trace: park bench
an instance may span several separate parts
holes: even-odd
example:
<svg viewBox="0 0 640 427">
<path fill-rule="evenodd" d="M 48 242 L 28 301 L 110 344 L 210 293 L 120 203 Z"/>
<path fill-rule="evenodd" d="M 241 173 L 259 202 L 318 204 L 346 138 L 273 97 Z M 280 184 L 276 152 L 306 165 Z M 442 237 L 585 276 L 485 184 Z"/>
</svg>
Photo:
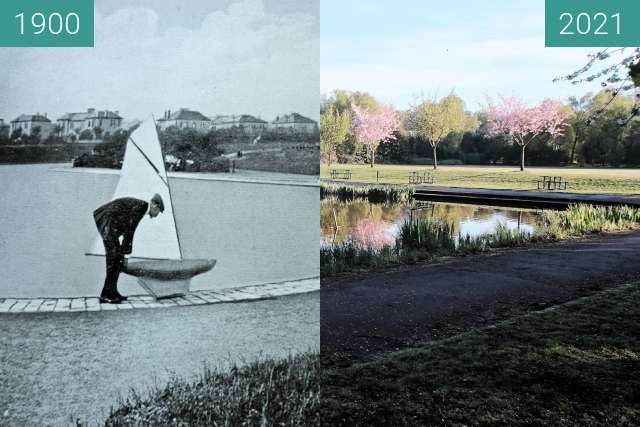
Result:
<svg viewBox="0 0 640 427">
<path fill-rule="evenodd" d="M 352 176 L 352 171 L 348 169 L 331 169 L 330 173 L 331 175 L 331 179 L 341 179 L 350 180 Z"/>
<path fill-rule="evenodd" d="M 418 171 L 411 171 L 408 176 L 409 184 L 433 184 L 434 180 L 433 176 L 430 172 Z"/>
<path fill-rule="evenodd" d="M 561 177 L 557 176 L 542 176 L 540 180 L 537 181 L 538 190 L 566 190 L 567 188 L 568 182 Z"/>
</svg>

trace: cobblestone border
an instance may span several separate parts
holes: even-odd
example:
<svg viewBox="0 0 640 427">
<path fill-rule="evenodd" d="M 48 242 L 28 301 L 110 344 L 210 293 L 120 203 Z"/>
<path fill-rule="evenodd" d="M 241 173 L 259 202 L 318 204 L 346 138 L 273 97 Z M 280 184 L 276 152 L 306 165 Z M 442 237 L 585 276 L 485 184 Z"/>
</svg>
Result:
<svg viewBox="0 0 640 427">
<path fill-rule="evenodd" d="M 115 311 L 120 310 L 187 306 L 234 302 L 249 301 L 319 291 L 320 287 L 320 277 L 299 280 L 216 290 L 204 290 L 192 292 L 184 296 L 157 300 L 148 295 L 141 295 L 129 296 L 128 301 L 118 304 L 100 304 L 97 297 L 57 298 L 0 298 L 0 313 L 13 313 L 17 314 L 30 313 L 43 313 L 105 311 Z"/>
</svg>

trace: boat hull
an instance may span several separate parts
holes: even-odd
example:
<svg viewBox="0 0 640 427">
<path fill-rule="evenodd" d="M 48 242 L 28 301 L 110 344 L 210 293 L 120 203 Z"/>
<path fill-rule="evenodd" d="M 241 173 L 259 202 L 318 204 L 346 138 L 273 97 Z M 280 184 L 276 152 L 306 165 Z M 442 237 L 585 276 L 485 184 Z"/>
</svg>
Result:
<svg viewBox="0 0 640 427">
<path fill-rule="evenodd" d="M 192 277 L 209 271 L 216 265 L 216 260 L 210 259 L 187 259 L 185 260 L 156 260 L 128 261 L 124 267 L 123 272 L 138 278 L 138 282 L 146 291 L 157 299 L 186 295 L 190 289 L 190 281 Z"/>
</svg>

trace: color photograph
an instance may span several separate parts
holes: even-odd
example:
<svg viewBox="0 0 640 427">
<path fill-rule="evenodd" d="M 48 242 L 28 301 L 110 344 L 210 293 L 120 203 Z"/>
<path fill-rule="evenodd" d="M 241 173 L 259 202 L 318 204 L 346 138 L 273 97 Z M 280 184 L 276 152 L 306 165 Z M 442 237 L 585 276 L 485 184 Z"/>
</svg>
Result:
<svg viewBox="0 0 640 427">
<path fill-rule="evenodd" d="M 610 10 L 627 3 L 554 1 L 565 15 L 548 16 L 554 9 L 542 2 L 416 2 L 321 1 L 321 247 L 321 306 L 322 424 L 339 426 L 588 426 L 640 424 L 639 386 L 640 264 L 640 119 L 640 49 L 583 44 L 588 47 L 547 47 L 545 36 L 561 20 L 560 31 L 577 37 L 629 29 L 636 18 Z M 578 3 L 604 8 L 574 11 L 568 6 Z"/>
</svg>

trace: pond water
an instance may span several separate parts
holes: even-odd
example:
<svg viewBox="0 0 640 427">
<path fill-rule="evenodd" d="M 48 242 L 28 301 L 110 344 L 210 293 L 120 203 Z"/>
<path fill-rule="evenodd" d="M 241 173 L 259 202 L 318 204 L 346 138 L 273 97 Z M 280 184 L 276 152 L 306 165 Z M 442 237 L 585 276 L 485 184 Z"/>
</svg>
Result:
<svg viewBox="0 0 640 427">
<path fill-rule="evenodd" d="M 219 262 L 211 272 L 196 277 L 192 282 L 192 290 L 221 288 L 299 279 L 319 276 L 319 257 L 317 249 L 317 235 L 319 186 L 310 178 L 265 173 L 252 175 L 246 179 L 225 174 L 218 178 L 199 175 L 196 180 L 187 175 L 170 175 L 176 218 L 185 258 L 215 258 Z M 0 198 L 0 297 L 43 297 L 98 296 L 104 279 L 104 258 L 84 256 L 98 235 L 92 215 L 93 210 L 110 199 L 118 180 L 118 171 L 59 171 L 61 165 L 0 165 L 0 182 L 3 188 Z M 132 276 L 120 275 L 119 288 L 123 294 L 145 293 Z"/>
<path fill-rule="evenodd" d="M 510 229 L 530 233 L 534 232 L 540 218 L 540 212 L 531 210 L 501 208 L 481 206 L 430 202 L 412 202 L 404 204 L 387 204 L 371 203 L 365 200 L 340 201 L 334 198 L 326 198 L 321 201 L 321 245 L 327 246 L 351 240 L 366 246 L 371 246 L 370 240 L 392 244 L 400 232 L 400 228 L 405 221 L 418 218 L 442 221 L 453 224 L 455 234 L 477 236 L 495 231 L 497 225 L 502 224 Z"/>
</svg>

